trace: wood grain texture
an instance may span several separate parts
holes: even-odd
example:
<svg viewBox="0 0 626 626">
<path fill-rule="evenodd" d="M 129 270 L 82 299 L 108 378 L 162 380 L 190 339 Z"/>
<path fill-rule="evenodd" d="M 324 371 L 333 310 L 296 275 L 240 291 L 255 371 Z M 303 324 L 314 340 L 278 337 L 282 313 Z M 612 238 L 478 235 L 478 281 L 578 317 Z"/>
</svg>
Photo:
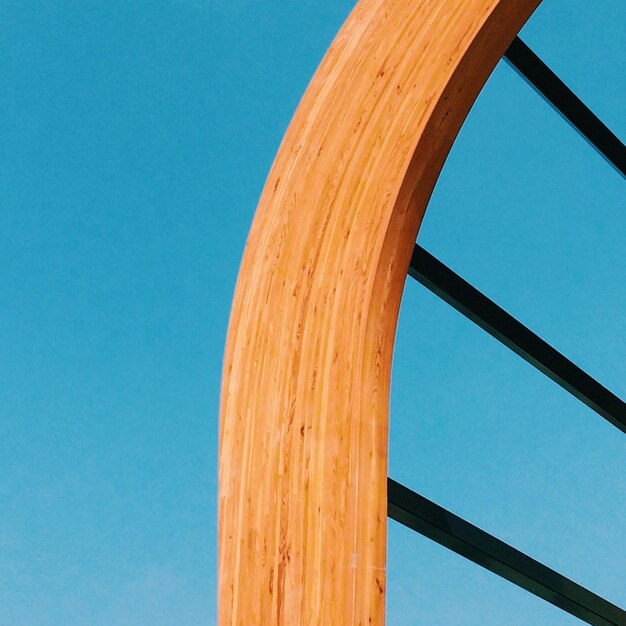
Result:
<svg viewBox="0 0 626 626">
<path fill-rule="evenodd" d="M 388 409 L 391 361 L 399 305 L 413 245 L 427 202 L 450 147 L 476 96 L 503 52 L 540 0 L 360 0 L 339 33 L 309 85 L 281 145 L 260 201 L 243 258 L 232 310 L 226 350 L 221 405 L 219 501 L 219 621 L 221 625 L 313 625 L 336 626 L 385 623 Z"/>
</svg>

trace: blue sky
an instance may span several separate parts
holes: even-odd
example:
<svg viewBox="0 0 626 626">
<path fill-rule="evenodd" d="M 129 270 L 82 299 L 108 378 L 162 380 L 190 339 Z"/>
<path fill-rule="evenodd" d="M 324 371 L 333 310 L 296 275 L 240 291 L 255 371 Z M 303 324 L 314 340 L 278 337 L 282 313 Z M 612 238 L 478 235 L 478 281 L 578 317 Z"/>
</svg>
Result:
<svg viewBox="0 0 626 626">
<path fill-rule="evenodd" d="M 23 1 L 0 3 L 0 624 L 20 626 L 202 626 L 215 624 L 217 422 L 222 353 L 231 299 L 245 239 L 265 177 L 290 118 L 318 62 L 353 5 L 347 1 L 284 2 L 187 0 Z M 390 442 L 390 475 L 620 605 L 626 606 L 626 439 L 607 423 L 415 283 L 406 284 L 394 361 Z M 621 396 L 626 397 L 626 205 L 624 181 L 506 66 L 500 63 L 480 97 L 453 148 L 432 200 L 418 241 Z M 439 626 L 574 624 L 578 621 L 442 548 L 390 522 L 388 577 L 388 623 Z M 522 33 L 525 39 L 621 138 L 626 137 L 626 58 L 623 53 L 626 4 L 621 0 L 546 0 Z"/>
</svg>

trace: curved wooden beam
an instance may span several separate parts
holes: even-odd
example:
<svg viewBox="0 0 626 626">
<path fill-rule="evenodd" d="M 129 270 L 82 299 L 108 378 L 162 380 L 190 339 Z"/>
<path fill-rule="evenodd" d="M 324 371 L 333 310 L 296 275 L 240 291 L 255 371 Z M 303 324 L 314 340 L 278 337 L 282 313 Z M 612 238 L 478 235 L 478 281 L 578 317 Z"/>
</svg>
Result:
<svg viewBox="0 0 626 626">
<path fill-rule="evenodd" d="M 392 351 L 400 300 L 415 238 L 427 203 L 449 149 L 476 96 L 506 48 L 541 0 L 360 0 L 339 33 L 309 85 L 281 145 L 257 209 L 239 275 L 227 339 L 221 407 L 219 516 L 219 624 L 343 626 L 384 623 L 386 549 L 388 408 Z"/>
</svg>

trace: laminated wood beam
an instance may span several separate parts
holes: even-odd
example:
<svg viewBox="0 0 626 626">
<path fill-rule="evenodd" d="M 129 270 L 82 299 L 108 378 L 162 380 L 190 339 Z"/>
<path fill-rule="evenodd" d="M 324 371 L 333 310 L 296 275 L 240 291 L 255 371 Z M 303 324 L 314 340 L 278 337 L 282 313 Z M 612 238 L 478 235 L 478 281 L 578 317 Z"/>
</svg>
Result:
<svg viewBox="0 0 626 626">
<path fill-rule="evenodd" d="M 228 332 L 221 397 L 219 471 L 219 625 L 381 625 L 385 622 L 388 406 L 392 352 L 400 300 L 417 232 L 431 192 L 453 141 L 481 87 L 539 0 L 361 0 L 349 16 L 316 72 L 290 124 L 269 175 L 250 232 L 239 275 Z"/>
</svg>

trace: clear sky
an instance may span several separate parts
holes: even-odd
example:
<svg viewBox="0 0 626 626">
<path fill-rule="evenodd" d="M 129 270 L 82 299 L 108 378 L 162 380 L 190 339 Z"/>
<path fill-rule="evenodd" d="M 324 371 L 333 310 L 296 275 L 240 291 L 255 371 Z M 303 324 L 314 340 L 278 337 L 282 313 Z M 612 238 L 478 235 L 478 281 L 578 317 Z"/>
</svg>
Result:
<svg viewBox="0 0 626 626">
<path fill-rule="evenodd" d="M 216 555 L 217 422 L 222 353 L 232 293 L 245 240 L 262 185 L 287 124 L 318 62 L 354 3 L 349 0 L 282 1 L 238 0 L 16 0 L 0 2 L 0 624 L 8 626 L 208 626 L 215 623 Z M 393 375 L 389 475 L 619 604 L 626 606 L 626 440 L 622 434 L 421 287 L 407 283 L 400 320 Z M 420 234 L 419 242 L 621 396 L 626 397 L 626 183 L 505 64 L 499 65 L 479 98 L 445 166 Z M 421 537 L 390 522 L 388 574 L 388 624 L 438 626 L 524 626 L 577 624 L 574 618 Z M 626 3 L 622 0 L 546 0 L 524 30 L 523 37 L 622 138 L 626 137 Z"/>
</svg>

